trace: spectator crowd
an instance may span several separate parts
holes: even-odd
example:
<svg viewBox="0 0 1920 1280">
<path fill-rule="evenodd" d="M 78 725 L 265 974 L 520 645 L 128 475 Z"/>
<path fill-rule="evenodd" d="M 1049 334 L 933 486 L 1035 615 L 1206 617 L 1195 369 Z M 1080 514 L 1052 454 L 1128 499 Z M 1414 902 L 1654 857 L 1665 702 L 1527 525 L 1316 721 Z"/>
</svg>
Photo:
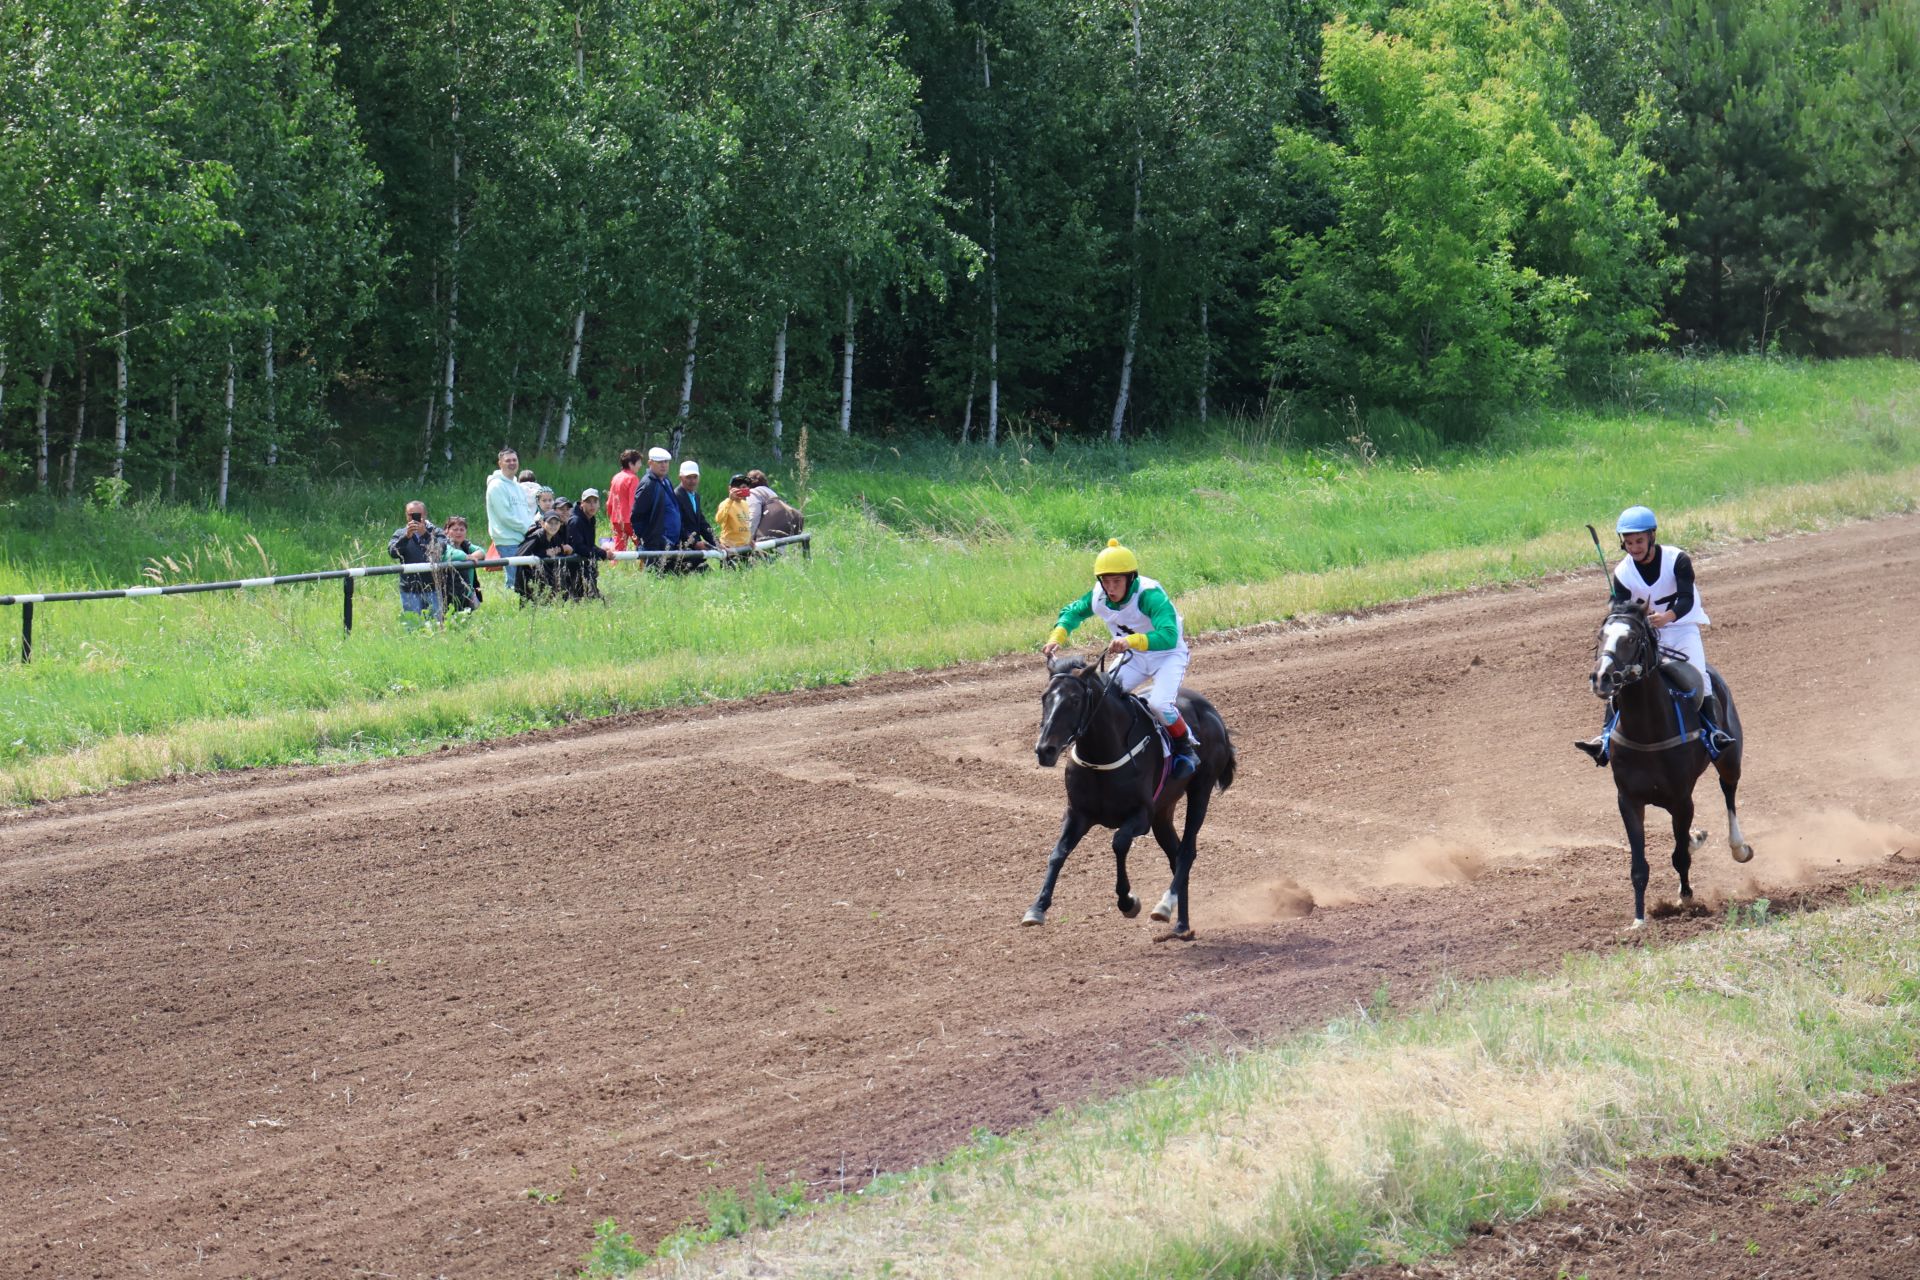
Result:
<svg viewBox="0 0 1920 1280">
<path fill-rule="evenodd" d="M 484 601 L 484 588 L 473 562 L 514 556 L 536 558 L 539 566 L 503 565 L 505 585 L 521 602 L 598 599 L 600 563 L 630 549 L 659 554 L 642 559 L 648 568 L 661 573 L 707 572 L 711 557 L 672 552 L 721 552 L 719 562 L 733 568 L 753 561 L 756 543 L 803 532 L 804 516 L 775 493 L 762 469 L 730 475 L 726 495 L 709 514 L 697 460 L 683 459 L 673 480 L 673 456 L 666 448 L 625 449 L 605 495 L 608 536 L 599 535 L 601 491 L 586 487 L 576 499 L 557 494 L 521 465 L 515 449 L 501 449 L 484 493 L 486 547 L 472 542 L 466 516 L 450 516 L 443 527 L 434 523 L 421 499 L 406 503 L 405 522 L 388 541 L 389 555 L 404 564 L 431 564 L 431 571 L 398 574 L 403 614 L 442 621 L 448 613 L 474 610 Z"/>
</svg>

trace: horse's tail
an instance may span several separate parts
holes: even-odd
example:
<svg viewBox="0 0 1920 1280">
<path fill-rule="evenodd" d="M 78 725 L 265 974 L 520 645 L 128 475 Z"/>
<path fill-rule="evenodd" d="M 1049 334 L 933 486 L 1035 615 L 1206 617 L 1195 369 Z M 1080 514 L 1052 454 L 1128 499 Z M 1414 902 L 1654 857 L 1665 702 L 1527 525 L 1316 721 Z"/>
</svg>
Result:
<svg viewBox="0 0 1920 1280">
<path fill-rule="evenodd" d="M 1237 751 L 1232 742 L 1230 734 L 1226 734 L 1226 739 L 1228 755 L 1216 784 L 1218 791 L 1225 791 L 1231 786 L 1235 778 L 1237 762 Z"/>
</svg>

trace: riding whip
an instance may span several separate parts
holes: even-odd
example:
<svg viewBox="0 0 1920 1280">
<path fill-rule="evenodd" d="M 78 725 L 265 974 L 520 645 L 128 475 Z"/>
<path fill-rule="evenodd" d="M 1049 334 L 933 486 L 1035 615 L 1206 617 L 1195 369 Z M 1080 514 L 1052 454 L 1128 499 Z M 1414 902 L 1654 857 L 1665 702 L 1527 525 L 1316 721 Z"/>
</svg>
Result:
<svg viewBox="0 0 1920 1280">
<path fill-rule="evenodd" d="M 1609 588 L 1611 592 L 1612 575 L 1607 565 L 1604 552 L 1601 547 L 1595 527 L 1588 523 L 1586 527 L 1593 541 L 1600 566 L 1609 583 Z"/>
</svg>

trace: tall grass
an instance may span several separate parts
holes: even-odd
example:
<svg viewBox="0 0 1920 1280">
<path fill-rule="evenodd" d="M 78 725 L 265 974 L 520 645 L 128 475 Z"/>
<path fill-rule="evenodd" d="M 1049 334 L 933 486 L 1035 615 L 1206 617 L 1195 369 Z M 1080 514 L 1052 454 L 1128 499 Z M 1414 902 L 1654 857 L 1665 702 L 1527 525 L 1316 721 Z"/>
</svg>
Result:
<svg viewBox="0 0 1920 1280">
<path fill-rule="evenodd" d="M 1367 419 L 1320 429 L 1333 443 L 1308 446 L 1285 411 L 1119 447 L 1015 433 L 1001 450 L 816 438 L 806 487 L 817 552 L 747 572 L 665 579 L 620 567 L 605 571 L 606 605 L 521 609 L 492 574 L 489 604 L 462 625 L 425 635 L 402 626 L 392 579 L 360 584 L 354 635 L 341 636 L 339 584 L 42 607 L 33 665 L 0 669 L 0 795 L 25 802 L 170 771 L 396 752 L 628 709 L 855 679 L 872 672 L 979 658 L 1037 644 L 1062 601 L 1086 588 L 1090 550 L 1121 535 L 1172 589 L 1194 628 L 1221 627 L 1576 566 L 1592 554 L 1578 528 L 1636 500 L 1655 504 L 1681 542 L 1794 528 L 1824 518 L 1909 508 L 1920 489 L 1920 369 L 1892 360 L 1809 365 L 1727 360 L 1653 365 L 1656 376 L 1614 406 L 1534 412 L 1472 449 L 1436 450 L 1405 420 Z M 421 493 L 404 484 L 332 482 L 221 512 L 144 501 L 122 510 L 19 500 L 0 536 L 0 594 L 379 564 L 406 498 L 424 495 L 434 516 L 479 513 L 483 472 L 474 474 Z M 541 464 L 542 477 L 564 493 L 606 483 L 610 466 Z M 0 610 L 6 653 L 17 655 L 16 616 Z M 1381 452 L 1375 430 L 1405 451 Z"/>
<path fill-rule="evenodd" d="M 1722 930 L 1680 946 L 1569 959 L 1558 976 L 1452 987 L 1410 1012 L 1364 1011 L 1314 1034 L 1200 1063 L 1187 1074 L 1055 1115 L 1025 1131 L 979 1141 L 935 1166 L 883 1179 L 858 1197 L 751 1239 L 659 1263 L 649 1274 L 710 1277 L 759 1275 L 770 1262 L 781 1276 L 867 1276 L 1332 1277 L 1358 1262 L 1411 1260 L 1457 1242 L 1473 1222 L 1520 1215 L 1635 1156 L 1713 1157 L 1853 1095 L 1915 1076 L 1920 1037 L 1919 896 L 1907 891 L 1820 913 Z"/>
</svg>

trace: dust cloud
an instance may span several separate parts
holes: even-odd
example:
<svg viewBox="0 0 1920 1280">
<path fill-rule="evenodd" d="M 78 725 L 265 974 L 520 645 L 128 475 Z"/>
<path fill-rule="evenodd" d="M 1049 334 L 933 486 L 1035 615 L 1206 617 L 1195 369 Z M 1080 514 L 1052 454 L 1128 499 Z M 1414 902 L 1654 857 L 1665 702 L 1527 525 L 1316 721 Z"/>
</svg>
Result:
<svg viewBox="0 0 1920 1280">
<path fill-rule="evenodd" d="M 1224 924 L 1257 924 L 1306 917 L 1318 909 L 1351 905 L 1361 900 L 1347 890 L 1326 886 L 1311 886 L 1289 877 L 1279 877 L 1242 886 L 1231 891 L 1216 904 L 1210 904 L 1208 914 Z"/>
<path fill-rule="evenodd" d="M 1378 883 L 1384 886 L 1426 888 L 1434 888 L 1470 882 L 1481 877 L 1488 868 L 1488 859 L 1483 853 L 1457 841 L 1433 837 L 1422 837 L 1388 855 L 1378 874 Z"/>
<path fill-rule="evenodd" d="M 1747 836 L 1756 848 L 1756 859 L 1747 868 L 1755 891 L 1796 887 L 1810 883 L 1823 873 L 1858 869 L 1886 861 L 1897 854 L 1920 859 L 1920 838 L 1897 824 L 1864 818 L 1848 810 L 1833 808 L 1791 816 L 1778 828 Z M 1724 837 L 1719 832 L 1696 856 L 1696 861 L 1719 843 L 1724 848 Z"/>
</svg>

